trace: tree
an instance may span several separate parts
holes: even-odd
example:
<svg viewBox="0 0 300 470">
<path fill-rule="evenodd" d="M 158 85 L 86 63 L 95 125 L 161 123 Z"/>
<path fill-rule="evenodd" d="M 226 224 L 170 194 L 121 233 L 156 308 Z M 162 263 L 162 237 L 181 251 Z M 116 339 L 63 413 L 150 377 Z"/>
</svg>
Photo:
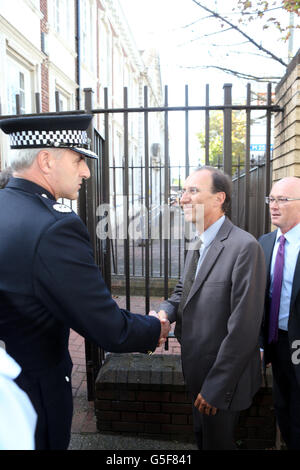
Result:
<svg viewBox="0 0 300 470">
<path fill-rule="evenodd" d="M 287 67 L 287 62 L 262 44 L 261 38 L 256 39 L 248 34 L 247 28 L 242 28 L 252 21 L 260 19 L 265 22 L 262 29 L 267 29 L 274 25 L 281 34 L 281 39 L 286 41 L 294 28 L 299 28 L 299 25 L 291 25 L 286 26 L 281 23 L 280 17 L 280 12 L 285 11 L 295 13 L 297 17 L 300 16 L 300 0 L 273 0 L 269 1 L 263 0 L 238 0 L 236 5 L 235 12 L 239 14 L 239 19 L 234 21 L 207 7 L 202 0 L 191 0 L 202 9 L 209 13 L 209 17 L 217 19 L 221 27 L 220 31 L 223 32 L 230 30 L 237 32 L 252 45 L 264 56 L 272 59 L 283 67 Z M 210 65 L 200 66 L 200 68 L 218 68 L 227 73 L 243 78 L 257 81 L 274 80 L 278 81 L 279 77 L 265 76 L 263 77 L 235 70 L 231 67 L 221 67 L 214 64 Z M 276 10 L 276 17 L 269 15 L 274 10 Z M 212 31 L 211 35 L 217 33 Z M 192 67 L 197 69 L 197 66 Z"/>
<path fill-rule="evenodd" d="M 232 170 L 234 174 L 239 163 L 243 166 L 245 159 L 245 147 L 246 125 L 246 115 L 241 111 L 234 111 L 232 114 Z M 209 142 L 209 151 L 210 165 L 215 166 L 222 164 L 223 146 L 223 111 L 212 111 L 210 117 Z M 203 131 L 196 134 L 203 149 L 205 149 L 205 132 Z"/>
<path fill-rule="evenodd" d="M 261 18 L 264 22 L 263 29 L 268 29 L 273 26 L 279 31 L 284 41 L 287 41 L 291 35 L 293 29 L 300 27 L 300 24 L 295 24 L 283 25 L 278 17 L 271 16 L 266 19 L 266 13 L 277 9 L 285 10 L 300 17 L 300 0 L 275 0 L 271 1 L 261 0 L 238 0 L 237 7 L 241 14 L 241 18 L 239 19 L 239 23 L 244 25 L 256 19 Z"/>
</svg>

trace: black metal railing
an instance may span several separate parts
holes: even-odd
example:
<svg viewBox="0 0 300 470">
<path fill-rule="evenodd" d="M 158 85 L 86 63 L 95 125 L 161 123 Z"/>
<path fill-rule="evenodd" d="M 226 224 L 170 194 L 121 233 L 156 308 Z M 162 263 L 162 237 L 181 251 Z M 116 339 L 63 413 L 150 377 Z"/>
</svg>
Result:
<svg viewBox="0 0 300 470">
<path fill-rule="evenodd" d="M 150 305 L 150 296 L 158 293 L 151 291 L 151 278 L 160 278 L 162 289 L 159 294 L 168 297 L 172 278 L 177 280 L 181 275 L 185 251 L 184 240 L 164 237 L 162 228 L 164 215 L 162 207 L 170 207 L 170 199 L 174 188 L 171 182 L 177 172 L 177 189 L 181 188 L 183 182 L 193 167 L 190 161 L 189 137 L 190 133 L 189 125 L 191 112 L 204 112 L 205 146 L 204 164 L 211 164 L 210 133 L 210 120 L 213 111 L 223 111 L 223 151 L 216 166 L 233 175 L 233 202 L 230 217 L 238 225 L 257 237 L 269 229 L 269 217 L 264 202 L 264 196 L 270 191 L 271 173 L 271 154 L 272 114 L 283 111 L 279 106 L 272 104 L 272 96 L 271 83 L 267 87 L 265 104 L 251 104 L 252 88 L 247 84 L 245 104 L 232 104 L 232 84 L 224 84 L 224 103 L 220 105 L 210 105 L 209 85 L 206 86 L 205 105 L 189 105 L 189 86 L 185 87 L 185 106 L 169 106 L 168 101 L 168 86 L 165 87 L 163 106 L 148 106 L 148 87 L 144 88 L 144 107 L 128 107 L 127 88 L 124 89 L 124 106 L 120 108 L 108 107 L 108 89 L 105 90 L 104 109 L 92 109 L 93 114 L 104 114 L 105 130 L 103 169 L 108 176 L 104 185 L 109 186 L 110 200 L 113 216 L 110 220 L 115 236 L 107 245 L 110 252 L 111 271 L 107 271 L 107 281 L 110 286 L 115 277 L 121 276 L 125 284 L 126 306 L 130 310 L 130 297 L 134 291 L 136 277 L 144 281 L 145 308 L 146 314 Z M 182 157 L 182 164 L 172 165 L 170 153 L 169 115 L 175 112 L 184 114 L 184 143 L 185 153 Z M 162 150 L 159 163 L 153 164 L 149 151 L 150 147 L 149 134 L 149 117 L 151 113 L 160 114 L 163 123 Z M 245 121 L 244 154 L 240 155 L 237 163 L 232 162 L 232 116 L 235 111 L 245 112 Z M 251 131 L 253 114 L 260 110 L 260 118 L 264 117 L 264 139 L 265 151 L 259 161 L 251 161 Z M 117 163 L 110 151 L 111 147 L 110 124 L 111 117 L 116 114 L 123 115 L 123 160 Z M 142 150 L 137 161 L 131 156 L 129 148 L 129 115 L 137 114 L 142 118 L 143 124 Z M 118 233 L 121 213 L 121 224 L 127 228 L 133 220 L 140 218 L 140 239 L 121 238 Z M 178 206 L 170 210 L 169 231 L 171 236 L 174 228 L 174 219 Z M 158 198 L 152 199 L 154 179 L 159 188 Z M 151 229 L 158 227 L 158 239 L 151 237 Z M 146 216 L 140 208 L 145 207 Z"/>
<path fill-rule="evenodd" d="M 77 211 L 88 228 L 96 259 L 108 288 L 114 293 L 114 279 L 119 276 L 125 286 L 126 308 L 130 310 L 130 298 L 134 292 L 136 280 L 142 280 L 145 300 L 145 314 L 149 312 L 151 295 L 168 297 L 172 285 L 181 275 L 185 253 L 185 241 L 182 236 L 183 218 L 174 196 L 195 166 L 190 157 L 190 113 L 200 112 L 204 115 L 205 140 L 202 164 L 211 165 L 211 116 L 214 111 L 221 111 L 223 115 L 223 148 L 217 162 L 212 163 L 233 177 L 233 200 L 230 216 L 234 223 L 257 237 L 269 230 L 269 216 L 263 197 L 269 193 L 271 181 L 271 164 L 272 114 L 284 111 L 279 106 L 272 104 L 272 92 L 270 83 L 267 88 L 265 104 L 251 104 L 251 87 L 247 85 L 245 105 L 232 104 L 232 88 L 230 84 L 224 84 L 224 101 L 222 105 L 211 105 L 209 86 L 205 88 L 205 105 L 189 105 L 189 87 L 185 87 L 185 106 L 169 106 L 168 87 L 164 88 L 164 103 L 160 106 L 149 106 L 148 87 L 144 88 L 143 107 L 128 107 L 127 87 L 124 91 L 122 108 L 109 108 L 108 89 L 104 92 L 104 109 L 92 109 L 92 89 L 85 89 L 85 109 L 81 111 L 60 111 L 59 106 L 59 94 L 56 92 L 56 112 L 42 114 L 78 113 L 85 112 L 104 115 L 104 136 L 90 126 L 89 133 L 93 149 L 99 156 L 99 161 L 88 161 L 92 176 L 85 184 L 78 201 Z M 169 118 L 171 113 L 184 113 L 184 152 L 181 163 L 173 163 L 170 148 Z M 85 341 L 88 384 L 88 398 L 93 400 L 95 378 L 104 359 L 104 351 Z M 237 111 L 245 113 L 244 153 L 238 156 L 238 162 L 232 162 L 232 115 Z M 265 153 L 253 162 L 251 152 L 251 134 L 253 114 L 260 111 L 264 120 L 264 133 Z M 112 151 L 111 118 L 114 114 L 122 115 L 122 160 L 117 162 Z M 138 136 L 139 151 L 138 159 L 134 159 L 129 146 L 131 135 L 129 131 L 130 119 L 134 112 L 140 117 L 142 136 Z M 151 135 L 150 122 L 153 115 L 160 120 L 162 131 L 160 139 L 161 153 L 160 158 L 155 160 L 151 154 Z M 139 226 L 139 238 L 128 237 L 128 228 L 135 223 Z M 40 114 L 40 96 L 36 93 L 36 114 Z M 20 100 L 16 96 L 17 115 L 20 111 Z M 150 283 L 153 279 L 160 280 L 153 289 Z M 120 236 L 121 230 L 126 233 L 125 237 Z M 115 237 L 110 236 L 110 230 L 114 231 Z M 153 188 L 157 189 L 154 197 Z M 158 236 L 153 237 L 154 230 Z"/>
</svg>

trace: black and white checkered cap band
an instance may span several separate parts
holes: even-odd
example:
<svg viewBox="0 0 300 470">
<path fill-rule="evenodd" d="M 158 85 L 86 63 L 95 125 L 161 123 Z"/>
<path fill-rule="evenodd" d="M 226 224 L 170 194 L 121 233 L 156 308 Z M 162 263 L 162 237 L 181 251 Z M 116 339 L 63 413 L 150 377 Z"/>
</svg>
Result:
<svg viewBox="0 0 300 470">
<path fill-rule="evenodd" d="M 10 134 L 10 140 L 11 148 L 19 148 L 58 147 L 70 147 L 74 146 L 79 147 L 88 148 L 90 140 L 88 139 L 86 131 L 80 130 L 68 130 L 46 131 L 26 130 L 28 131 L 23 131 L 15 132 Z"/>
</svg>

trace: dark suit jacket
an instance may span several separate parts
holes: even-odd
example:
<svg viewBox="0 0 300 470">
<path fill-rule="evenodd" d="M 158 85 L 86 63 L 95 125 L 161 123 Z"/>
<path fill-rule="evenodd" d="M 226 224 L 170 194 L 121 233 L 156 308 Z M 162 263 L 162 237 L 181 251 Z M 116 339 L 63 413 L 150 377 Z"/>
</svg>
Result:
<svg viewBox="0 0 300 470">
<path fill-rule="evenodd" d="M 176 316 L 186 272 L 191 258 L 191 251 L 187 254 L 183 276 L 171 297 L 159 306 L 168 313 L 170 321 L 182 321 L 182 332 L 181 343 L 183 371 L 188 388 L 194 396 L 200 392 L 210 404 L 220 409 L 242 410 L 250 406 L 253 396 L 261 384 L 261 373 L 259 347 L 259 334 L 263 312 L 265 285 L 265 265 L 262 249 L 253 236 L 235 226 L 226 218 L 204 259 L 186 302 L 181 319 Z"/>
<path fill-rule="evenodd" d="M 270 280 L 270 269 L 274 245 L 275 243 L 277 230 L 262 236 L 259 240 L 264 252 L 267 274 L 267 282 L 265 300 L 265 311 L 263 319 L 262 332 L 262 343 L 265 353 L 265 363 L 271 362 L 271 350 L 268 344 L 269 308 L 270 304 L 269 296 Z M 288 334 L 291 351 L 291 355 L 299 348 L 300 332 L 300 257 L 300 253 L 299 253 L 296 265 L 292 288 L 292 293 L 290 305 L 290 310 L 288 324 Z M 300 361 L 294 361 L 294 367 L 299 385 L 300 383 L 300 364 L 296 363 Z M 293 343 L 295 340 L 295 343 L 293 348 Z"/>
<path fill-rule="evenodd" d="M 74 212 L 61 212 L 52 195 L 39 186 L 29 181 L 12 178 L 6 187 L 0 191 L 0 339 L 5 341 L 7 352 L 23 367 L 18 383 L 28 394 L 37 410 L 39 418 L 38 425 L 48 432 L 50 448 L 65 448 L 68 444 L 72 413 L 72 393 L 70 377 L 72 365 L 68 350 L 69 328 L 73 329 L 108 352 L 144 352 L 155 349 L 160 335 L 160 323 L 156 318 L 133 314 L 119 308 L 112 298 L 94 261 L 93 253 L 85 225 Z"/>
</svg>

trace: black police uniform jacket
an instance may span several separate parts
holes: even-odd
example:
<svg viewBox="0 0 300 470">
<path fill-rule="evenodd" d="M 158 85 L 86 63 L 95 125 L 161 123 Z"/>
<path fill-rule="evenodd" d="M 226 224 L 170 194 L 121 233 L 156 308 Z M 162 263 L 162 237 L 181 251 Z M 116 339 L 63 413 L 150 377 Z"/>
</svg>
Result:
<svg viewBox="0 0 300 470">
<path fill-rule="evenodd" d="M 144 352 L 155 349 L 160 335 L 160 323 L 156 318 L 134 314 L 119 308 L 112 298 L 94 261 L 93 252 L 85 225 L 74 212 L 60 212 L 56 202 L 51 194 L 41 187 L 27 180 L 12 177 L 5 189 L 0 190 L 0 339 L 4 340 L 7 352 L 22 366 L 22 372 L 17 382 L 28 394 L 38 413 L 38 423 L 36 433 L 36 448 L 67 448 L 69 442 L 72 416 L 71 361 L 68 349 L 69 328 L 73 329 L 86 338 L 110 352 Z"/>
</svg>

